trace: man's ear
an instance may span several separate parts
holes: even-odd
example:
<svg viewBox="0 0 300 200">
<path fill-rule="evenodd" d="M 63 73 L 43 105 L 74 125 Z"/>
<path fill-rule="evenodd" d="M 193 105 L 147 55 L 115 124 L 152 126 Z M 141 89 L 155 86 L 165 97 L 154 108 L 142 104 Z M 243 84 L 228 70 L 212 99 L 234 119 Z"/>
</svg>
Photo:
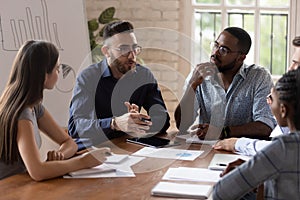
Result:
<svg viewBox="0 0 300 200">
<path fill-rule="evenodd" d="M 240 54 L 238 58 L 239 61 L 244 62 L 245 58 L 246 60 L 246 55 L 244 54 Z"/>
<path fill-rule="evenodd" d="M 103 45 L 101 48 L 102 53 L 107 59 L 109 56 L 108 49 L 109 51 L 109 49 L 107 45 Z"/>
<path fill-rule="evenodd" d="M 280 115 L 282 119 L 287 118 L 289 109 L 285 104 L 281 103 L 280 104 Z"/>
</svg>

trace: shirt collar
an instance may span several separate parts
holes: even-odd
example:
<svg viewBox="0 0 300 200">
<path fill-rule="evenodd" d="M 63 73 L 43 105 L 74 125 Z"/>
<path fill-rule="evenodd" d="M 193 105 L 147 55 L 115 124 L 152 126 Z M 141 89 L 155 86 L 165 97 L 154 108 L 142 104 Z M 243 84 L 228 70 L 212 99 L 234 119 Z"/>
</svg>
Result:
<svg viewBox="0 0 300 200">
<path fill-rule="evenodd" d="M 246 77 L 246 69 L 247 65 L 243 63 L 238 72 L 236 75 L 240 75 L 241 77 L 245 79 Z"/>
<path fill-rule="evenodd" d="M 247 75 L 247 71 L 248 72 L 250 68 L 254 66 L 254 64 L 252 65 L 247 65 L 244 63 L 243 63 L 238 72 L 236 75 L 240 75 L 242 78 L 246 79 Z"/>
<path fill-rule="evenodd" d="M 107 60 L 108 59 L 104 59 L 103 63 L 105 68 L 104 73 L 103 71 L 102 77 L 108 77 L 112 76 L 112 74 L 108 65 Z"/>
</svg>

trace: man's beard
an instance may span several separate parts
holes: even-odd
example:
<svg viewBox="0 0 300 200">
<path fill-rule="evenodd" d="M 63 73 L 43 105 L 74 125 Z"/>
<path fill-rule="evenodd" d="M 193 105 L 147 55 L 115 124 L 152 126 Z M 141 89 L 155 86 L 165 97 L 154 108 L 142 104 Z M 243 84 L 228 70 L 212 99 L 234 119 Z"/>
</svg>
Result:
<svg viewBox="0 0 300 200">
<path fill-rule="evenodd" d="M 237 61 L 237 59 L 235 59 L 235 60 L 228 64 L 223 66 L 219 66 L 217 65 L 218 70 L 220 73 L 224 73 L 224 72 L 232 70 L 234 68 Z M 215 55 L 215 59 L 216 59 L 220 62 L 218 58 L 217 59 Z"/>
<path fill-rule="evenodd" d="M 113 56 L 115 55 L 111 55 L 111 59 L 113 60 L 111 64 L 111 66 L 116 68 L 120 73 L 125 74 L 129 71 L 132 69 L 130 68 L 127 69 L 124 63 L 123 65 L 116 57 Z M 128 62 L 130 62 L 129 60 Z M 134 62 L 133 60 L 132 62 Z"/>
</svg>

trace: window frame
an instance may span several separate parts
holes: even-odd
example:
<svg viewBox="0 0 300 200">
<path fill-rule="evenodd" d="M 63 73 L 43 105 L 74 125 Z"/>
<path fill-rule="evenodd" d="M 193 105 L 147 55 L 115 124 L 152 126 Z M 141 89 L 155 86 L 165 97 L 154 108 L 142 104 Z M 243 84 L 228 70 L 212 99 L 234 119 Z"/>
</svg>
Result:
<svg viewBox="0 0 300 200">
<path fill-rule="evenodd" d="M 215 4 L 209 5 L 198 4 L 193 0 L 184 1 L 182 16 L 184 22 L 190 22 L 188 23 L 183 23 L 183 33 L 189 36 L 193 42 L 195 40 L 195 27 L 193 26 L 194 22 L 194 14 L 195 10 L 221 11 L 222 21 L 222 29 L 224 29 L 227 25 L 228 16 L 225 10 L 237 9 L 241 10 L 245 10 L 246 13 L 249 9 L 254 9 L 254 15 L 256 23 L 255 30 L 255 35 L 259 37 L 260 30 L 259 19 L 261 10 L 266 11 L 283 11 L 288 13 L 288 23 L 287 44 L 288 48 L 287 49 L 287 57 L 286 64 L 287 62 L 286 71 L 290 64 L 291 57 L 294 50 L 291 44 L 292 39 L 297 35 L 300 35 L 300 22 L 298 25 L 296 19 L 300 17 L 300 2 L 297 2 L 297 0 L 290 0 L 290 7 L 262 7 L 257 6 L 259 0 L 255 0 L 255 5 L 251 6 L 239 6 L 225 5 L 225 0 L 221 0 L 221 4 L 217 6 L 217 10 Z M 259 49 L 260 43 L 259 45 L 260 38 L 255 38 L 254 52 L 254 63 L 259 63 L 260 54 Z M 190 50 L 191 60 L 195 60 L 194 59 L 192 48 Z"/>
</svg>

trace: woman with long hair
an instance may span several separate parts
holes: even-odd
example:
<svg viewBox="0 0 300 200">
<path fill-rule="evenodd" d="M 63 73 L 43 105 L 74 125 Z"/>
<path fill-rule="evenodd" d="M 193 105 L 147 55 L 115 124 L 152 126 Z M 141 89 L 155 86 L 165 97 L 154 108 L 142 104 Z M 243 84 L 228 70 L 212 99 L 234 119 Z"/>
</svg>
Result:
<svg viewBox="0 0 300 200">
<path fill-rule="evenodd" d="M 53 89 L 58 78 L 60 62 L 58 49 L 50 42 L 36 40 L 26 41 L 17 54 L 14 61 L 9 79 L 0 99 L 0 179 L 16 174 L 27 171 L 32 178 L 37 181 L 54 178 L 79 169 L 93 167 L 100 164 L 106 159 L 105 154 L 111 150 L 108 148 L 103 148 L 91 151 L 81 156 L 73 157 L 77 150 L 77 145 L 72 139 L 54 120 L 42 104 L 43 94 L 44 89 Z M 42 161 L 40 157 L 39 150 L 41 143 L 40 130 L 46 134 L 46 135 L 61 146 L 57 151 L 49 151 L 47 154 L 47 161 Z"/>
</svg>

